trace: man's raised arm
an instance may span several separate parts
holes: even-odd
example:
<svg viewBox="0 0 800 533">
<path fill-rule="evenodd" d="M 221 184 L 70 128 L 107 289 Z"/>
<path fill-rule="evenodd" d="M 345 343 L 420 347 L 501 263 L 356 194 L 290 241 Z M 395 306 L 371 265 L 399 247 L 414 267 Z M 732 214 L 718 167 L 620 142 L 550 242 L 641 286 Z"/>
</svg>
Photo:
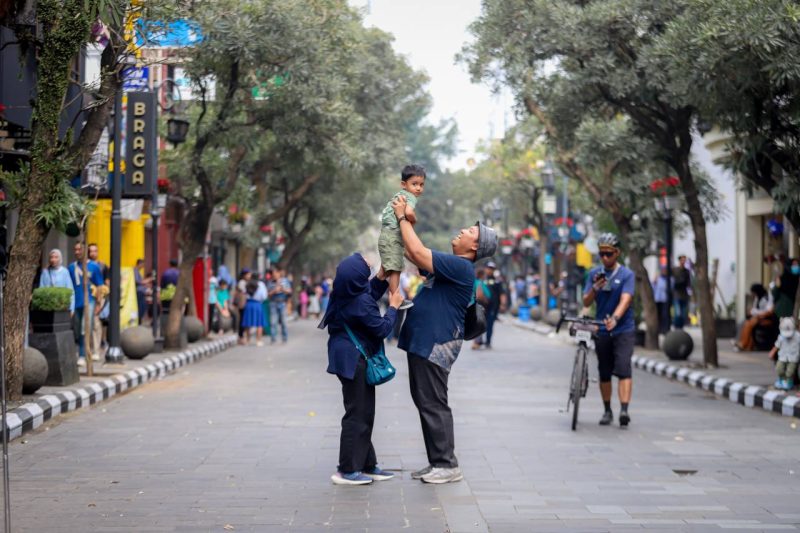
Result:
<svg viewBox="0 0 800 533">
<path fill-rule="evenodd" d="M 420 269 L 433 273 L 432 253 L 431 250 L 425 247 L 417 235 L 411 222 L 407 218 L 405 213 L 407 205 L 406 198 L 401 195 L 394 200 L 392 205 L 399 224 L 406 255 L 412 263 L 413 263 Z"/>
</svg>

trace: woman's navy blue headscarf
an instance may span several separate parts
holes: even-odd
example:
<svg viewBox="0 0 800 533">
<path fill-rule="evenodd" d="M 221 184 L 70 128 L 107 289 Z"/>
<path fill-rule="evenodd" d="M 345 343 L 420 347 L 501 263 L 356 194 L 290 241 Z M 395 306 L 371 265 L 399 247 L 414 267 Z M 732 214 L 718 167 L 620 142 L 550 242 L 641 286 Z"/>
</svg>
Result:
<svg viewBox="0 0 800 533">
<path fill-rule="evenodd" d="M 357 252 L 342 261 L 337 267 L 333 287 L 325 314 L 318 327 L 323 330 L 329 323 L 338 314 L 339 310 L 345 307 L 362 294 L 369 293 L 369 279 L 371 272 L 369 267 L 364 258 Z"/>
</svg>

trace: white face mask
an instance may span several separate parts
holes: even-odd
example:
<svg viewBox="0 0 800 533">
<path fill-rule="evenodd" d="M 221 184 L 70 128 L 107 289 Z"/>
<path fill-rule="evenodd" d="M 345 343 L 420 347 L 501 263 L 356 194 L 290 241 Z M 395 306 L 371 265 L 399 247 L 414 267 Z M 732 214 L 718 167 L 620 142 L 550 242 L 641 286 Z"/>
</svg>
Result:
<svg viewBox="0 0 800 533">
<path fill-rule="evenodd" d="M 796 331 L 793 323 L 787 323 L 789 322 L 780 324 L 780 334 L 784 339 L 788 339 L 792 337 Z"/>
</svg>

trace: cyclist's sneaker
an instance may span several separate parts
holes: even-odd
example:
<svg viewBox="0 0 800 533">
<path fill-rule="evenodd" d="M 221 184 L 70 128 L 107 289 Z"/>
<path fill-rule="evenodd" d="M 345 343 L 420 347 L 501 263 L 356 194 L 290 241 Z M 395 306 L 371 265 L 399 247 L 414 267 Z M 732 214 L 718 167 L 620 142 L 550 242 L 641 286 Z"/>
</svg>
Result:
<svg viewBox="0 0 800 533">
<path fill-rule="evenodd" d="M 627 411 L 622 411 L 620 414 L 619 418 L 620 426 L 623 427 L 627 427 L 631 420 L 629 415 Z"/>
<path fill-rule="evenodd" d="M 434 467 L 429 473 L 421 477 L 421 480 L 426 483 L 437 484 L 444 484 L 459 481 L 463 479 L 463 475 L 459 467 L 451 468 L 444 468 Z"/>
<path fill-rule="evenodd" d="M 422 476 L 426 475 L 432 471 L 434 467 L 430 465 L 426 466 L 426 467 L 411 473 L 411 478 L 414 479 L 420 479 L 423 477 Z"/>
<path fill-rule="evenodd" d="M 368 477 L 375 481 L 382 481 L 391 479 L 394 477 L 394 473 L 386 471 L 381 469 L 376 465 L 374 468 L 368 471 L 364 470 L 363 474 Z"/>
<path fill-rule="evenodd" d="M 337 472 L 331 476 L 332 483 L 339 485 L 363 485 L 373 483 L 373 479 L 360 472 L 347 473 Z"/>
<path fill-rule="evenodd" d="M 610 425 L 613 421 L 613 413 L 610 411 L 605 411 L 601 418 L 599 422 L 599 425 Z"/>
</svg>

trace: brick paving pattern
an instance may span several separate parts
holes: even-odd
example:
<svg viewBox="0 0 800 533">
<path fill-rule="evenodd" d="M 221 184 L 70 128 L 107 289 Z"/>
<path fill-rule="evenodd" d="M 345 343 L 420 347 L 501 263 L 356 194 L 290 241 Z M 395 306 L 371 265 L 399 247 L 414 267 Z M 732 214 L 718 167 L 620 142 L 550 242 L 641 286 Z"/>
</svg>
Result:
<svg viewBox="0 0 800 533">
<path fill-rule="evenodd" d="M 328 480 L 337 462 L 341 400 L 338 379 L 325 373 L 325 335 L 310 322 L 292 323 L 288 345 L 235 348 L 104 403 L 49 423 L 11 444 L 12 504 L 16 531 L 44 532 L 129 531 L 493 531 L 735 531 L 794 530 L 800 526 L 800 438 L 794 419 L 742 407 L 704 391 L 636 370 L 630 429 L 597 426 L 602 407 L 594 383 L 582 407 L 578 432 L 571 432 L 565 408 L 572 354 L 564 343 L 498 323 L 494 350 L 475 352 L 466 347 L 452 372 L 450 396 L 456 423 L 456 451 L 465 475 L 463 483 L 433 487 L 410 479 L 410 472 L 426 464 L 418 417 L 409 396 L 405 358 L 393 347 L 388 351 L 400 374 L 395 380 L 379 388 L 374 442 L 383 467 L 399 471 L 396 479 L 366 487 L 335 487 Z"/>
</svg>

